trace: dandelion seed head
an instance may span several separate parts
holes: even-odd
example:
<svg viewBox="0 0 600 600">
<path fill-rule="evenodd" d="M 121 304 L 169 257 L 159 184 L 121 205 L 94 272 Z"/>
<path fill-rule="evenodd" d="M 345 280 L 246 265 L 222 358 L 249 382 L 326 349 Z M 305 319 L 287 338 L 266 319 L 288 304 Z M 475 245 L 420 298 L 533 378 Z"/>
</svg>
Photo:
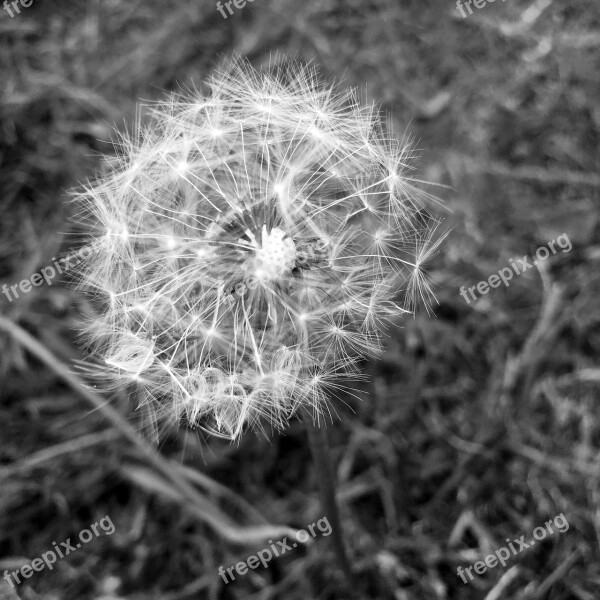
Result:
<svg viewBox="0 0 600 600">
<path fill-rule="evenodd" d="M 117 387 L 135 388 L 137 398 L 165 422 L 186 423 L 234 440 L 248 427 L 268 423 L 280 429 L 302 405 L 316 415 L 326 410 L 329 395 L 343 390 L 352 379 L 360 379 L 360 361 L 379 352 L 387 326 L 413 308 L 415 298 L 429 292 L 422 264 L 431 253 L 429 238 L 432 229 L 420 216 L 422 197 L 404 175 L 409 151 L 386 132 L 377 109 L 360 104 L 357 93 L 323 83 L 314 68 L 293 63 L 257 71 L 238 58 L 215 72 L 208 81 L 206 93 L 176 94 L 150 108 L 148 123 L 122 142 L 123 157 L 114 168 L 78 196 L 103 234 L 103 248 L 81 266 L 81 286 L 94 293 L 101 306 L 88 331 L 90 341 L 104 362 L 103 371 Z"/>
</svg>

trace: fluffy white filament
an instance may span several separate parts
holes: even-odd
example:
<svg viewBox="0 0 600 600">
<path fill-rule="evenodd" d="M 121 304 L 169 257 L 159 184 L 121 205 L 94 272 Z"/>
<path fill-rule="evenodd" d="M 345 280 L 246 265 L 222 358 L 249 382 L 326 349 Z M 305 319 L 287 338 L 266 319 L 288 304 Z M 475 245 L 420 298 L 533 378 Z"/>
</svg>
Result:
<svg viewBox="0 0 600 600">
<path fill-rule="evenodd" d="M 95 222 L 100 224 L 103 250 L 95 254 L 82 271 L 82 285 L 103 299 L 102 312 L 89 327 L 90 339 L 105 363 L 104 374 L 131 390 L 163 420 L 183 421 L 233 439 L 248 425 L 258 425 L 265 418 L 280 428 L 301 405 L 321 412 L 329 394 L 349 378 L 359 377 L 358 360 L 379 350 L 384 325 L 412 307 L 412 296 L 423 292 L 422 263 L 430 231 L 417 200 L 418 194 L 406 176 L 408 149 L 385 133 L 376 108 L 359 104 L 354 91 L 342 91 L 322 83 L 312 68 L 295 64 L 259 71 L 236 59 L 210 77 L 207 93 L 193 92 L 156 104 L 149 123 L 124 141 L 118 165 L 79 195 Z"/>
</svg>

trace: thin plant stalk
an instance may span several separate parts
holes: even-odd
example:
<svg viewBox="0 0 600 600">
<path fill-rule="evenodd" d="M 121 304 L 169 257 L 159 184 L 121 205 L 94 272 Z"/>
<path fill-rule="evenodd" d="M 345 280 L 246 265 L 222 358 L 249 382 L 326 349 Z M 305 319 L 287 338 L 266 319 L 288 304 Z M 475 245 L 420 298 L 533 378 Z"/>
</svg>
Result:
<svg viewBox="0 0 600 600">
<path fill-rule="evenodd" d="M 335 471 L 331 457 L 329 438 L 327 429 L 314 423 L 312 415 L 306 410 L 304 416 L 312 458 L 316 471 L 321 497 L 322 506 L 326 516 L 331 523 L 332 533 L 332 542 L 339 565 L 347 580 L 348 586 L 351 591 L 356 590 L 356 580 L 349 560 L 343 533 L 338 504 L 336 498 L 336 492 Z"/>
<path fill-rule="evenodd" d="M 0 316 L 0 330 L 8 334 L 18 343 L 44 364 L 92 406 L 95 410 L 99 410 L 122 435 L 139 450 L 140 454 L 188 501 L 184 506 L 197 517 L 225 539 L 235 544 L 248 545 L 259 543 L 270 537 L 281 537 L 285 534 L 289 536 L 295 535 L 296 531 L 288 527 L 265 524 L 253 526 L 241 526 L 235 523 L 217 507 L 196 490 L 185 478 L 177 467 L 161 455 L 136 432 L 135 428 L 126 421 L 118 412 L 56 357 L 40 342 L 20 326 L 7 318 Z"/>
</svg>

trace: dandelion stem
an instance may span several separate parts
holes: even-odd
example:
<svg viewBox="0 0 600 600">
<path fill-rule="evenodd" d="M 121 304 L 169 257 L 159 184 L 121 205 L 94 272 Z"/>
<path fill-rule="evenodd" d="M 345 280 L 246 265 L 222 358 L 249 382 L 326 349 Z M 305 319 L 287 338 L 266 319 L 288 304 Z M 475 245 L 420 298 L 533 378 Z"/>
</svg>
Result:
<svg viewBox="0 0 600 600">
<path fill-rule="evenodd" d="M 323 508 L 325 515 L 331 523 L 333 546 L 339 565 L 347 579 L 348 588 L 352 592 L 358 589 L 348 556 L 344 539 L 338 505 L 336 498 L 335 472 L 331 458 L 328 432 L 326 427 L 316 425 L 310 412 L 305 410 L 304 415 L 313 462 L 316 469 Z"/>
</svg>

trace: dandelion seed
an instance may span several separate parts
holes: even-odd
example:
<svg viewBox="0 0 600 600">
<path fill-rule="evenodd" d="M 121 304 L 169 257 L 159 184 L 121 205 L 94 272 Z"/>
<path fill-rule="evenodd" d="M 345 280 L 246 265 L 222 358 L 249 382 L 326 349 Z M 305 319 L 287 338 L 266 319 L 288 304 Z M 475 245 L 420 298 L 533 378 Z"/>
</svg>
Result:
<svg viewBox="0 0 600 600">
<path fill-rule="evenodd" d="M 357 365 L 365 357 L 378 353 L 387 326 L 412 308 L 415 297 L 429 293 L 421 264 L 437 247 L 429 243 L 431 228 L 421 219 L 419 194 L 404 175 L 409 150 L 383 132 L 382 118 L 372 106 L 361 106 L 354 91 L 343 91 L 321 82 L 314 69 L 296 64 L 259 71 L 236 59 L 210 77 L 206 96 L 172 97 L 152 108 L 150 125 L 123 141 L 125 156 L 111 172 L 79 195 L 92 217 L 103 228 L 106 245 L 80 268 L 82 286 L 104 299 L 102 311 L 89 328 L 89 336 L 116 386 L 137 386 L 137 396 L 165 421 L 189 423 L 233 440 L 248 426 L 259 426 L 265 420 L 281 428 L 302 405 L 316 415 L 327 410 L 327 397 L 361 376 Z"/>
</svg>

